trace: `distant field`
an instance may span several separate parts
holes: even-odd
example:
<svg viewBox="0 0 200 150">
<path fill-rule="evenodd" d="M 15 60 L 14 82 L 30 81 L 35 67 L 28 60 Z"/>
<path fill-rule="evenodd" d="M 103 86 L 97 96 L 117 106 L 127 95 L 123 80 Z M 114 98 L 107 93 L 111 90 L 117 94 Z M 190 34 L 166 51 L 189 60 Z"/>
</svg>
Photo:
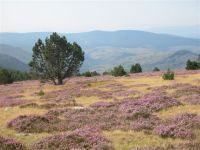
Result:
<svg viewBox="0 0 200 150">
<path fill-rule="evenodd" d="M 57 149 L 62 150 L 66 149 L 73 150 L 92 149 L 99 150 L 103 149 L 107 150 L 111 149 L 122 150 L 133 150 L 137 149 L 146 150 L 152 150 L 149 148 L 167 149 L 196 150 L 200 148 L 200 71 L 193 71 L 177 70 L 175 73 L 175 80 L 169 81 L 162 79 L 162 72 L 132 74 L 126 77 L 98 76 L 100 77 L 78 77 L 66 79 L 64 85 L 59 86 L 55 86 L 49 83 L 41 83 L 38 81 L 28 81 L 18 82 L 8 85 L 0 85 L 0 137 L 7 138 L 12 138 L 23 144 L 27 149 L 52 150 Z"/>
</svg>

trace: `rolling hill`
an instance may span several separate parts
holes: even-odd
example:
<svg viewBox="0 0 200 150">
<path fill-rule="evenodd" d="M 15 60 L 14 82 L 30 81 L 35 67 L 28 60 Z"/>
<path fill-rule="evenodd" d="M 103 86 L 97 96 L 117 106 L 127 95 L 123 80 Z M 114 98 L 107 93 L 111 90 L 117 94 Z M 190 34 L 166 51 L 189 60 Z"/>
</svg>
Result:
<svg viewBox="0 0 200 150">
<path fill-rule="evenodd" d="M 144 67 L 144 68 L 153 70 L 154 67 L 157 67 L 161 69 L 162 70 L 166 69 L 167 68 L 174 69 L 181 68 L 181 69 L 185 68 L 186 63 L 188 59 L 192 60 L 196 60 L 198 55 L 198 54 L 192 52 L 187 50 L 181 50 L 179 51 L 178 51 L 174 53 L 163 59 L 162 60 L 155 63 L 149 64 L 145 66 Z"/>
<path fill-rule="evenodd" d="M 81 45 L 84 49 L 87 52 L 94 48 L 98 47 L 107 46 L 113 47 L 130 48 L 135 48 L 139 47 L 148 48 L 161 51 L 166 50 L 168 50 L 173 47 L 181 46 L 185 45 L 196 46 L 200 46 L 200 39 L 197 39 L 187 38 L 175 36 L 164 34 L 158 34 L 149 32 L 133 30 L 121 30 L 119 31 L 95 31 L 79 33 L 60 33 L 61 35 L 65 35 L 69 41 L 73 42 L 74 41 L 75 41 Z M 32 33 L 0 33 L 0 43 L 4 44 L 13 45 L 17 47 L 21 47 L 23 49 L 30 52 L 34 44 L 38 39 L 39 38 L 44 39 L 52 33 L 50 32 L 34 32 Z"/>
<path fill-rule="evenodd" d="M 0 54 L 0 68 L 6 68 L 12 70 L 17 70 L 21 71 L 25 72 L 23 71 L 28 71 L 29 69 L 28 65 L 27 65 L 24 63 L 20 61 L 14 57 L 8 55 L 2 54 Z"/>
<path fill-rule="evenodd" d="M 168 60 L 175 52 L 185 49 L 199 55 L 200 51 L 200 39 L 187 38 L 183 37 L 175 36 L 164 34 L 158 34 L 149 32 L 133 30 L 121 30 L 119 31 L 97 31 L 78 33 L 60 33 L 61 35 L 65 35 L 70 42 L 76 41 L 82 47 L 85 52 L 86 58 L 81 70 L 83 71 L 90 70 L 96 70 L 101 72 L 105 70 L 109 69 L 118 64 L 123 64 L 127 68 L 132 64 L 138 62 L 143 65 L 145 70 L 149 70 L 153 68 L 148 66 L 150 64 L 152 65 L 163 64 L 159 67 L 165 69 L 166 63 L 170 63 L 173 68 L 175 63 Z M 52 33 L 50 32 L 34 32 L 32 33 L 0 33 L 0 43 L 8 45 L 13 45 L 13 47 L 18 47 L 19 49 L 15 48 L 11 48 L 15 50 L 10 53 L 6 50 L 3 54 L 15 57 L 20 60 L 24 62 L 28 62 L 31 57 L 31 50 L 34 44 L 39 38 L 44 39 Z M 193 60 L 194 56 L 188 53 L 184 56 L 179 59 L 192 58 Z M 177 68 L 181 68 L 179 60 L 174 59 L 173 61 L 177 61 L 176 66 Z"/>
<path fill-rule="evenodd" d="M 22 49 L 18 47 L 16 47 L 9 45 L 4 44 L 0 44 L 0 54 L 2 54 L 14 57 L 21 61 L 25 63 L 28 63 L 30 61 L 31 57 L 31 53 L 23 50 L 24 49 Z"/>
</svg>

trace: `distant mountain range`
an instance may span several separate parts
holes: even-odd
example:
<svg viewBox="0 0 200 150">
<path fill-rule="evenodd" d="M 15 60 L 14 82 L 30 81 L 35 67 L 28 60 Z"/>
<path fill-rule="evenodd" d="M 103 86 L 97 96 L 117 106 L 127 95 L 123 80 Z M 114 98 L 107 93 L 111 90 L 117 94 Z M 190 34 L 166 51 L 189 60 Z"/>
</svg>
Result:
<svg viewBox="0 0 200 150">
<path fill-rule="evenodd" d="M 181 50 L 179 51 L 178 51 L 172 54 L 161 60 L 156 62 L 156 63 L 149 64 L 144 66 L 147 70 L 148 69 L 153 70 L 153 68 L 157 67 L 161 69 L 162 70 L 166 69 L 167 68 L 174 69 L 181 68 L 185 68 L 187 60 L 189 59 L 192 60 L 196 60 L 198 54 L 187 50 Z"/>
<path fill-rule="evenodd" d="M 196 38 L 200 39 L 200 25 L 195 25 L 191 26 L 179 26 L 165 27 L 155 28 L 149 29 L 149 31 L 158 33 L 162 33 L 174 35 L 186 37 L 192 38 Z"/>
<path fill-rule="evenodd" d="M 140 31 L 132 30 L 123 30 L 119 31 L 96 31 L 80 33 L 71 33 L 67 34 L 63 33 L 59 33 L 62 35 L 65 35 L 70 42 L 77 42 L 83 49 L 85 51 L 86 57 L 85 61 L 81 69 L 83 71 L 90 70 L 94 70 L 102 72 L 110 69 L 118 64 L 122 64 L 128 69 L 132 64 L 137 62 L 142 64 L 145 70 L 151 70 L 154 66 L 158 66 L 162 69 L 171 68 L 183 68 L 187 59 L 195 59 L 200 52 L 200 39 L 187 38 L 183 37 L 169 35 L 163 34 L 157 34 L 149 32 Z M 19 61 L 26 65 L 30 61 L 32 48 L 34 44 L 39 38 L 44 39 L 52 33 L 49 32 L 38 32 L 34 33 L 0 33 L 0 54 L 10 56 L 15 58 Z M 0 63 L 0 68 L 2 65 Z M 23 67 L 19 68 L 22 69 Z"/>
<path fill-rule="evenodd" d="M 0 68 L 4 68 L 12 70 L 27 71 L 29 71 L 29 69 L 28 65 L 20 61 L 14 57 L 8 55 L 0 54 Z"/>
</svg>

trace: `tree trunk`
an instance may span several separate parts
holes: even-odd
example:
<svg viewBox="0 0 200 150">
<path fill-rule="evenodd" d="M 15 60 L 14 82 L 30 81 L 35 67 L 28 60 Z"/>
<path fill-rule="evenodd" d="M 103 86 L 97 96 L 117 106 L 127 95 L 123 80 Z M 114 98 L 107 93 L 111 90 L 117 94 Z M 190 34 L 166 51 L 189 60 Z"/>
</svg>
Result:
<svg viewBox="0 0 200 150">
<path fill-rule="evenodd" d="M 62 78 L 58 78 L 58 85 L 62 85 L 63 83 L 63 82 Z"/>
<path fill-rule="evenodd" d="M 52 82 L 53 80 L 54 85 L 58 85 L 57 84 L 54 78 L 52 78 Z"/>
</svg>

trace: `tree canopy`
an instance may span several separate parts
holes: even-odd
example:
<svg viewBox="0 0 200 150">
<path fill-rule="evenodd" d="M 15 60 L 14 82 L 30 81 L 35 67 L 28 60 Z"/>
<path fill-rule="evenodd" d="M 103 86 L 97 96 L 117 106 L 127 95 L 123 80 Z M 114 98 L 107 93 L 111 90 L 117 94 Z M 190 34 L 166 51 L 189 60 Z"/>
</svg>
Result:
<svg viewBox="0 0 200 150">
<path fill-rule="evenodd" d="M 186 69 L 189 70 L 196 70 L 200 69 L 200 62 L 196 61 L 194 61 L 188 60 L 186 64 Z"/>
<path fill-rule="evenodd" d="M 123 66 L 121 65 L 115 67 L 114 68 L 111 72 L 112 75 L 116 77 L 118 76 L 122 76 L 127 74 Z"/>
<path fill-rule="evenodd" d="M 34 48 L 33 46 L 33 51 L 32 60 L 30 63 L 33 72 L 34 72 L 38 75 L 43 79 L 50 80 L 52 80 L 55 85 L 58 84 L 62 84 L 64 78 L 69 77 L 79 72 L 79 70 L 84 60 L 84 53 L 81 48 L 76 42 L 72 43 L 72 44 L 68 42 L 65 36 L 61 37 L 57 33 L 53 33 L 50 37 L 50 38 L 47 37 L 44 42 L 40 39 L 36 42 Z"/>
<path fill-rule="evenodd" d="M 142 68 L 140 64 L 136 63 L 134 66 L 134 64 L 131 66 L 130 73 L 138 73 L 142 72 Z"/>
</svg>

